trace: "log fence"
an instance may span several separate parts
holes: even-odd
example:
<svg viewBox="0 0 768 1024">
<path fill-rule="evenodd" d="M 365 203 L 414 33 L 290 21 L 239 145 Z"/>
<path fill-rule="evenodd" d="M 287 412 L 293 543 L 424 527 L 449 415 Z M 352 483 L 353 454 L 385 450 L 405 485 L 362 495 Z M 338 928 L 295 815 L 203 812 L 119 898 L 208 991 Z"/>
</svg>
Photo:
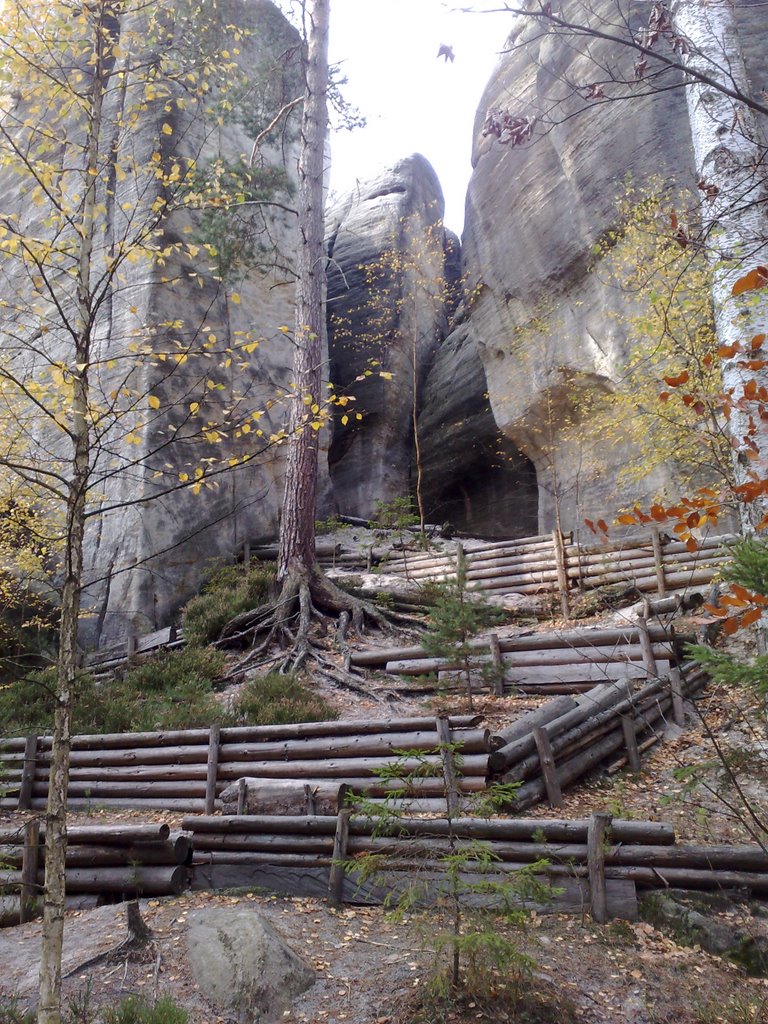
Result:
<svg viewBox="0 0 768 1024">
<path fill-rule="evenodd" d="M 551 593 L 560 595 L 564 614 L 568 615 L 568 598 L 576 591 L 617 585 L 646 594 L 654 593 L 661 597 L 678 590 L 710 584 L 726 557 L 725 545 L 734 539 L 731 535 L 705 538 L 693 552 L 683 542 L 670 538 L 654 528 L 648 532 L 586 546 L 556 531 L 550 536 L 538 536 L 511 541 L 462 543 L 467 565 L 466 576 L 471 589 L 501 596 L 508 594 L 533 595 Z M 447 545 L 442 552 L 403 552 L 385 563 L 387 571 L 417 582 L 453 581 L 456 577 L 456 553 L 453 546 Z"/>
<path fill-rule="evenodd" d="M 91 809 L 96 806 L 153 809 L 186 812 L 212 811 L 226 789 L 245 776 L 267 786 L 292 780 L 302 793 L 341 782 L 380 801 L 399 780 L 380 781 L 377 775 L 405 750 L 409 755 L 397 761 L 405 775 L 433 769 L 436 777 L 405 779 L 403 783 L 423 810 L 442 810 L 445 806 L 445 784 L 438 770 L 441 766 L 439 723 L 435 718 L 411 717 L 386 720 L 317 722 L 294 725 L 198 729 L 181 731 L 74 736 L 71 740 L 68 804 L 71 809 Z M 39 810 L 46 806 L 51 745 L 50 737 L 30 737 L 0 741 L 0 759 L 4 767 L 2 808 Z M 461 753 L 457 787 L 462 795 L 485 788 L 489 752 L 500 743 L 478 724 L 478 716 L 452 716 L 447 722 L 452 742 Z"/>
<path fill-rule="evenodd" d="M 104 898 L 175 895 L 187 889 L 191 883 L 192 840 L 190 834 L 180 831 L 172 832 L 167 824 L 131 824 L 120 825 L 70 826 L 67 831 L 67 847 L 65 855 L 65 889 L 68 900 L 78 900 L 86 894 Z M 46 852 L 44 827 L 34 818 L 15 828 L 5 827 L 0 832 L 0 925 L 23 923 L 40 914 Z"/>
<path fill-rule="evenodd" d="M 584 820 L 476 818 L 396 818 L 386 824 L 347 807 L 336 816 L 228 816 L 184 818 L 182 825 L 194 835 L 193 886 L 206 887 L 221 878 L 223 884 L 252 884 L 265 873 L 284 871 L 301 896 L 307 877 L 323 878 L 331 901 L 375 902 L 386 895 L 379 886 L 359 882 L 353 863 L 373 854 L 381 858 L 384 889 L 402 889 L 426 872 L 440 878 L 446 856 L 467 855 L 467 878 L 481 871 L 480 860 L 486 861 L 485 877 L 511 872 L 539 861 L 539 875 L 558 886 L 569 880 L 580 881 L 595 920 L 602 921 L 611 916 L 611 886 L 622 885 L 646 889 L 674 887 L 709 890 L 739 887 L 759 896 L 768 893 L 768 851 L 758 846 L 677 844 L 671 824 L 621 820 L 601 812 Z M 344 886 L 339 861 L 346 860 L 352 884 Z M 626 888 L 621 914 L 627 911 Z M 551 910 L 562 910 L 555 898 Z"/>
</svg>

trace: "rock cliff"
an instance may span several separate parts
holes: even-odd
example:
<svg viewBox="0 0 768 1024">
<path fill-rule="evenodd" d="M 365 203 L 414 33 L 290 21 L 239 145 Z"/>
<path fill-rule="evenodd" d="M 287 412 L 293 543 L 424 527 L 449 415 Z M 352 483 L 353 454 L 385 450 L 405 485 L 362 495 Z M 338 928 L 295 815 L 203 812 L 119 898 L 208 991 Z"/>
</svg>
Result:
<svg viewBox="0 0 768 1024">
<path fill-rule="evenodd" d="M 363 182 L 329 211 L 327 221 L 329 263 L 328 276 L 328 322 L 330 377 L 338 392 L 352 393 L 355 402 L 337 410 L 329 462 L 336 503 L 341 512 L 370 519 L 378 501 L 386 503 L 415 489 L 410 466 L 414 443 L 414 413 L 420 402 L 425 374 L 446 331 L 456 282 L 458 241 L 442 228 L 443 196 L 435 172 L 424 158 L 414 154 L 383 170 L 374 180 Z"/>
<path fill-rule="evenodd" d="M 468 190 L 463 245 L 464 268 L 474 299 L 468 322 L 459 327 L 460 337 L 447 343 L 482 361 L 493 418 L 504 437 L 534 464 L 539 488 L 539 528 L 552 528 L 557 504 L 566 529 L 579 524 L 585 516 L 610 515 L 631 494 L 616 485 L 616 473 L 632 454 L 626 445 L 595 436 L 580 410 L 579 393 L 610 390 L 626 368 L 629 351 L 620 318 L 614 316 L 619 298 L 608 267 L 595 267 L 594 246 L 607 231 L 619 227 L 616 203 L 628 175 L 638 188 L 657 177 L 692 185 L 691 141 L 683 89 L 654 92 L 652 86 L 624 101 L 589 102 L 585 87 L 600 76 L 596 63 L 632 80 L 634 55 L 605 40 L 589 40 L 588 48 L 529 22 L 519 21 L 482 97 L 474 127 L 473 172 Z M 519 146 L 504 145 L 481 133 L 487 111 L 494 109 L 541 118 L 531 140 Z M 758 84 L 768 30 L 763 13 L 745 5 L 740 14 L 745 52 Z M 633 488 L 632 497 L 647 496 L 671 483 L 662 470 Z M 588 6 L 597 22 L 615 12 L 614 0 L 601 0 Z M 571 2 L 566 13 L 584 14 L 586 5 Z M 433 425 L 439 418 L 430 407 L 423 415 Z M 515 523 L 516 508 L 510 503 L 509 526 Z"/>
</svg>

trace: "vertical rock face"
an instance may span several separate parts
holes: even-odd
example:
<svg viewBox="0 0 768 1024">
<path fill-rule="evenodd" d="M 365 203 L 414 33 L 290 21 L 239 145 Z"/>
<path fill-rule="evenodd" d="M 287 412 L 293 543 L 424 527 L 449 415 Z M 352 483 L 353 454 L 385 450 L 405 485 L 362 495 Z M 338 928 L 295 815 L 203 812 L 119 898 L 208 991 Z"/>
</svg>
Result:
<svg viewBox="0 0 768 1024">
<path fill-rule="evenodd" d="M 99 640 L 124 634 L 127 624 L 146 630 L 168 622 L 173 611 L 196 590 L 207 566 L 232 556 L 244 542 L 275 535 L 284 473 L 283 448 L 269 443 L 285 422 L 280 400 L 292 377 L 292 346 L 282 327 L 293 327 L 294 284 L 291 269 L 295 247 L 295 218 L 290 209 L 298 152 L 298 115 L 292 115 L 262 141 L 253 163 L 266 186 L 243 187 L 244 199 L 254 204 L 231 216 L 210 210 L 173 213 L 162 225 L 164 244 L 191 239 L 215 244 L 215 257 L 206 259 L 204 249 L 182 250 L 142 283 L 131 282 L 132 301 L 163 342 L 196 348 L 201 337 L 211 345 L 207 368 L 198 356 L 167 374 L 167 362 L 144 366 L 147 390 L 161 399 L 160 413 L 145 428 L 147 464 L 138 480 L 125 473 L 108 492 L 105 508 L 119 504 L 126 496 L 147 498 L 147 504 L 104 512 L 89 539 L 90 573 L 100 582 L 91 592 Z M 231 114 L 223 117 L 176 113 L 174 158 L 194 160 L 202 173 L 216 163 L 237 173 L 248 166 L 255 140 L 282 106 L 303 94 L 299 35 L 268 0 L 227 0 L 218 4 L 211 29 L 219 46 L 237 47 Z M 151 105 L 133 135 L 143 146 L 160 148 L 163 140 L 160 110 Z M 169 478 L 193 480 L 200 470 L 223 470 L 195 493 L 189 488 L 168 491 Z M 195 28 L 184 24 L 182 0 L 167 4 L 176 34 Z M 130 317 L 130 308 L 118 303 L 104 332 L 115 333 L 114 317 Z"/>
<path fill-rule="evenodd" d="M 98 141 L 98 219 L 92 255 L 92 282 L 108 282 L 92 301 L 93 360 L 89 373 L 96 427 L 92 452 L 91 524 L 86 534 L 86 640 L 98 642 L 167 623 L 174 610 L 196 589 L 208 564 L 230 557 L 244 541 L 274 535 L 282 492 L 283 448 L 271 442 L 285 422 L 281 400 L 291 380 L 294 281 L 290 270 L 295 246 L 295 215 L 290 209 L 298 149 L 298 121 L 295 112 L 253 146 L 278 111 L 303 93 L 300 37 L 269 0 L 226 0 L 197 7 L 184 0 L 164 0 L 158 5 L 118 5 L 111 31 L 120 44 L 106 94 Z M 4 310 L 5 350 L 25 379 L 47 379 L 36 353 L 40 324 L 45 324 L 46 356 L 59 363 L 63 381 L 74 358 L 67 327 L 75 292 L 63 274 L 54 282 L 66 305 L 59 311 L 20 261 L 7 255 L 0 262 L 4 295 L 14 297 Z M 84 178 L 83 118 L 53 106 L 34 112 L 62 142 L 49 161 L 57 195 L 77 206 Z M 33 237 L 66 236 L 60 221 L 46 222 L 47 204 L 29 204 L 29 175 L 6 162 L 0 172 L 5 214 L 16 218 Z M 37 436 L 43 459 L 55 460 L 67 446 L 50 428 Z M 6 127 L 28 117 L 21 94 L 6 102 Z M 196 202 L 193 196 L 216 180 L 227 200 Z M 214 61 L 229 60 L 227 91 L 215 84 Z M 195 86 L 210 74 L 210 89 Z M 115 273 L 113 262 L 130 252 Z"/>
<path fill-rule="evenodd" d="M 691 141 L 683 89 L 652 92 L 621 102 L 589 102 L 586 87 L 600 76 L 595 61 L 632 77 L 633 54 L 601 39 L 580 45 L 523 20 L 516 22 L 507 54 L 501 59 L 483 95 L 475 124 L 474 169 L 469 187 L 463 248 L 468 287 L 476 291 L 464 345 L 475 344 L 484 368 L 493 416 L 502 434 L 534 464 L 539 485 L 540 528 L 550 529 L 558 511 L 568 529 L 587 516 L 611 515 L 629 495 L 616 486 L 616 475 L 631 454 L 627 447 L 591 435 L 588 419 L 580 419 L 581 393 L 609 391 L 625 370 L 629 354 L 618 311 L 620 298 L 607 266 L 594 268 L 593 248 L 606 231 L 618 227 L 616 204 L 628 175 L 639 188 L 656 176 L 692 185 Z M 519 116 L 544 116 L 532 140 L 516 147 L 481 134 L 486 111 L 495 108 Z M 745 48 L 755 71 L 768 34 L 764 14 L 740 10 Z M 631 497 L 646 496 L 675 483 L 661 471 L 634 488 Z M 616 11 L 614 0 L 591 3 L 596 22 Z M 583 19 L 586 5 L 573 2 L 564 13 Z M 647 20 L 647 10 L 639 4 L 631 13 Z"/>
<path fill-rule="evenodd" d="M 336 411 L 329 466 L 336 504 L 341 512 L 368 518 L 374 514 L 377 501 L 385 502 L 409 494 L 414 410 L 419 401 L 425 373 L 446 330 L 454 282 L 457 243 L 441 226 L 444 207 L 441 189 L 433 169 L 423 157 L 415 154 L 382 171 L 376 179 L 364 182 L 328 213 L 328 319 L 330 378 L 338 392 L 354 395 L 354 401 Z"/>
</svg>

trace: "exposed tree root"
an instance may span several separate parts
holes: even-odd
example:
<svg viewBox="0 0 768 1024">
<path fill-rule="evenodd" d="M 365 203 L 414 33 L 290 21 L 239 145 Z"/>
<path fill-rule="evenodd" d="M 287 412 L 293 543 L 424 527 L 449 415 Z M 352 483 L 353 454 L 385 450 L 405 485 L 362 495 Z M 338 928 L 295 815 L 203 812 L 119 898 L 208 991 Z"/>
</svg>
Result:
<svg viewBox="0 0 768 1024">
<path fill-rule="evenodd" d="M 283 580 L 280 591 L 270 604 L 236 615 L 223 629 L 215 646 L 226 648 L 242 648 L 250 645 L 252 649 L 237 671 L 272 660 L 271 654 L 277 647 L 285 651 L 284 658 L 276 659 L 278 672 L 298 671 L 311 657 L 331 682 L 353 688 L 354 676 L 349 666 L 349 651 L 346 634 L 350 624 L 358 632 L 362 632 L 367 621 L 382 630 L 391 629 L 393 624 L 417 626 L 421 623 L 412 617 L 381 610 L 369 602 L 350 595 L 338 587 L 315 565 L 309 570 L 294 567 Z M 344 669 L 332 665 L 315 636 L 317 623 L 328 625 L 331 620 L 338 620 L 337 637 L 344 659 Z"/>
</svg>

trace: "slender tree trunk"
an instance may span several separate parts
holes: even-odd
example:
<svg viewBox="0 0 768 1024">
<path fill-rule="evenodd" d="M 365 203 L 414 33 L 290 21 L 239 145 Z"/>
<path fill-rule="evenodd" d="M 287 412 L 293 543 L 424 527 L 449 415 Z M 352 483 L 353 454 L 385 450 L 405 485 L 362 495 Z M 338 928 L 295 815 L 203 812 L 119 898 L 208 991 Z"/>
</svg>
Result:
<svg viewBox="0 0 768 1024">
<path fill-rule="evenodd" d="M 724 390 L 730 397 L 729 427 L 734 451 L 737 484 L 747 489 L 741 496 L 754 501 L 742 505 L 742 526 L 750 533 L 768 510 L 768 504 L 758 485 L 750 495 L 750 483 L 768 478 L 768 421 L 761 414 L 768 406 L 766 391 L 761 399 L 760 388 L 768 388 L 768 368 L 761 365 L 768 357 L 768 346 L 752 340 L 768 333 L 768 288 L 764 286 L 733 296 L 733 285 L 756 267 L 768 267 L 768 191 L 764 155 L 759 143 L 755 112 L 745 104 L 708 85 L 691 78 L 686 89 L 697 176 L 702 190 L 702 225 L 713 273 L 713 296 L 717 337 L 723 355 L 722 368 Z M 750 90 L 731 0 L 678 0 L 674 15 L 676 29 L 692 46 L 685 62 L 692 70 L 707 74 L 723 86 L 748 96 Z"/>
<path fill-rule="evenodd" d="M 314 546 L 320 423 L 318 415 L 322 406 L 322 344 L 324 321 L 325 260 L 324 255 L 324 189 L 325 149 L 328 121 L 327 109 L 329 0 L 313 0 L 310 10 L 310 31 L 307 54 L 305 95 L 302 120 L 298 194 L 299 232 L 296 299 L 294 372 L 295 394 L 292 400 L 284 502 L 281 517 L 278 577 L 282 580 L 295 573 L 305 574 L 315 566 Z"/>
<path fill-rule="evenodd" d="M 72 447 L 71 470 L 66 506 L 65 574 L 62 595 L 55 709 L 46 820 L 46 849 L 44 907 L 39 980 L 38 1024 L 61 1024 L 61 972 L 65 903 L 65 860 L 67 836 L 67 792 L 69 779 L 71 722 L 78 665 L 78 631 L 81 596 L 86 499 L 90 468 L 89 391 L 88 370 L 91 354 L 91 282 L 102 113 L 106 85 L 104 57 L 109 32 L 101 13 L 94 23 L 94 55 L 84 159 L 84 192 L 78 229 L 79 247 L 76 280 L 77 323 L 74 359 L 71 369 L 73 388 L 69 437 Z"/>
</svg>

